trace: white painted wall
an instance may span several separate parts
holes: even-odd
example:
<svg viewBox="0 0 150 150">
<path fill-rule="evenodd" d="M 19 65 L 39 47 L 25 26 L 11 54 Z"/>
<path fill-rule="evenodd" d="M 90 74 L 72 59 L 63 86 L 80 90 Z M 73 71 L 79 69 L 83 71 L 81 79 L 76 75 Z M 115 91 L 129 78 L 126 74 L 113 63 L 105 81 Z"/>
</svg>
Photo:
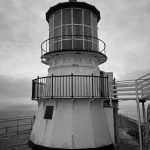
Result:
<svg viewBox="0 0 150 150">
<path fill-rule="evenodd" d="M 60 99 L 58 100 L 54 100 L 40 101 L 39 104 L 39 108 L 34 126 L 31 135 L 30 140 L 35 144 L 53 148 L 79 149 L 80 148 L 94 148 L 103 146 L 111 144 L 113 144 L 112 133 L 112 126 L 112 114 L 110 114 L 111 111 L 107 112 L 109 111 L 103 109 L 103 100 L 99 100 L 79 99 L 73 100 L 69 99 L 63 100 L 65 99 Z M 54 111 L 52 120 L 44 119 L 45 109 L 47 105 L 54 106 Z M 111 125 L 108 125 L 109 122 Z"/>
</svg>

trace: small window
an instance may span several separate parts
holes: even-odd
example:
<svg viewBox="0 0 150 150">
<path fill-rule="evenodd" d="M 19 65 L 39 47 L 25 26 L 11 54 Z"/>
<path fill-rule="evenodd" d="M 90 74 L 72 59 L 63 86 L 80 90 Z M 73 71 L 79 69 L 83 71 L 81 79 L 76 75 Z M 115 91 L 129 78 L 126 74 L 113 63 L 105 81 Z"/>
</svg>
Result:
<svg viewBox="0 0 150 150">
<path fill-rule="evenodd" d="M 44 114 L 44 119 L 51 119 L 52 120 L 53 113 L 54 107 L 55 106 L 46 106 L 45 115 Z"/>
</svg>

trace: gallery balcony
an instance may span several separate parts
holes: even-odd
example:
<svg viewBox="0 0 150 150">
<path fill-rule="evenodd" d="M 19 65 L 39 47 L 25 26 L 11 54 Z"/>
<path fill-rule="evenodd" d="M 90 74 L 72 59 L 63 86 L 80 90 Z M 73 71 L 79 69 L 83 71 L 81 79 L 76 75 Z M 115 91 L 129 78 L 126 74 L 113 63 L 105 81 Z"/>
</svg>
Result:
<svg viewBox="0 0 150 150">
<path fill-rule="evenodd" d="M 83 35 L 65 35 L 61 36 L 56 36 L 48 39 L 44 41 L 41 45 L 41 58 L 44 62 L 45 57 L 46 59 L 48 55 L 57 53 L 66 52 L 74 52 L 72 51 L 78 52 L 76 51 L 84 52 L 88 52 L 94 54 L 98 59 L 100 64 L 104 63 L 107 59 L 106 53 L 105 49 L 106 47 L 105 43 L 101 40 L 95 37 Z M 45 61 L 45 64 L 48 64 L 48 62 Z"/>
<path fill-rule="evenodd" d="M 44 99 L 69 98 L 95 98 L 108 99 L 109 95 L 108 84 L 108 77 L 95 76 L 91 75 L 76 75 L 70 74 L 72 75 L 55 76 L 39 77 L 33 80 L 32 83 L 32 99 L 35 100 Z"/>
</svg>

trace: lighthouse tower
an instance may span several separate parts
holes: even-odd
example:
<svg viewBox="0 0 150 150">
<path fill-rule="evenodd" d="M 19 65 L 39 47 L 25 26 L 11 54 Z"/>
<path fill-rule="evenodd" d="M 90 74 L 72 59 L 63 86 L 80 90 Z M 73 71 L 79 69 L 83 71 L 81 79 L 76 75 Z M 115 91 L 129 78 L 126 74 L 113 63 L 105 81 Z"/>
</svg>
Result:
<svg viewBox="0 0 150 150">
<path fill-rule="evenodd" d="M 48 76 L 44 77 L 39 77 L 32 81 L 32 99 L 38 101 L 38 110 L 32 132 L 30 137 L 30 141 L 36 148 L 41 147 L 53 149 L 91 149 L 108 147 L 112 147 L 115 143 L 115 138 L 113 109 L 110 105 L 109 98 L 109 90 L 108 85 L 111 80 L 112 82 L 112 73 L 101 72 L 98 66 L 104 63 L 107 59 L 105 52 L 105 44 L 102 40 L 98 39 L 98 30 L 97 25 L 100 19 L 100 12 L 93 6 L 87 3 L 74 0 L 70 0 L 70 1 L 57 4 L 49 9 L 46 14 L 46 19 L 49 25 L 49 38 L 42 43 L 41 48 L 41 55 L 42 63 L 49 66 L 48 71 Z"/>
</svg>

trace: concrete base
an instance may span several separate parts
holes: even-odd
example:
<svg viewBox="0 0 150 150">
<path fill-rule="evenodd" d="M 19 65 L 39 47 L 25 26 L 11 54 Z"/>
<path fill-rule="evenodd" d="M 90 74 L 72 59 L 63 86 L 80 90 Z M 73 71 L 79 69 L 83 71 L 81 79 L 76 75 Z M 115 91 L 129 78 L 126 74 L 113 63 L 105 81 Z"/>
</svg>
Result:
<svg viewBox="0 0 150 150">
<path fill-rule="evenodd" d="M 54 148 L 50 148 L 38 145 L 34 144 L 33 142 L 29 140 L 28 144 L 31 149 L 32 147 L 32 150 L 67 150 L 69 149 L 64 149 Z M 101 147 L 95 148 L 81 149 L 72 149 L 75 150 L 112 150 L 114 147 L 112 143 L 111 145 L 109 145 Z"/>
</svg>

